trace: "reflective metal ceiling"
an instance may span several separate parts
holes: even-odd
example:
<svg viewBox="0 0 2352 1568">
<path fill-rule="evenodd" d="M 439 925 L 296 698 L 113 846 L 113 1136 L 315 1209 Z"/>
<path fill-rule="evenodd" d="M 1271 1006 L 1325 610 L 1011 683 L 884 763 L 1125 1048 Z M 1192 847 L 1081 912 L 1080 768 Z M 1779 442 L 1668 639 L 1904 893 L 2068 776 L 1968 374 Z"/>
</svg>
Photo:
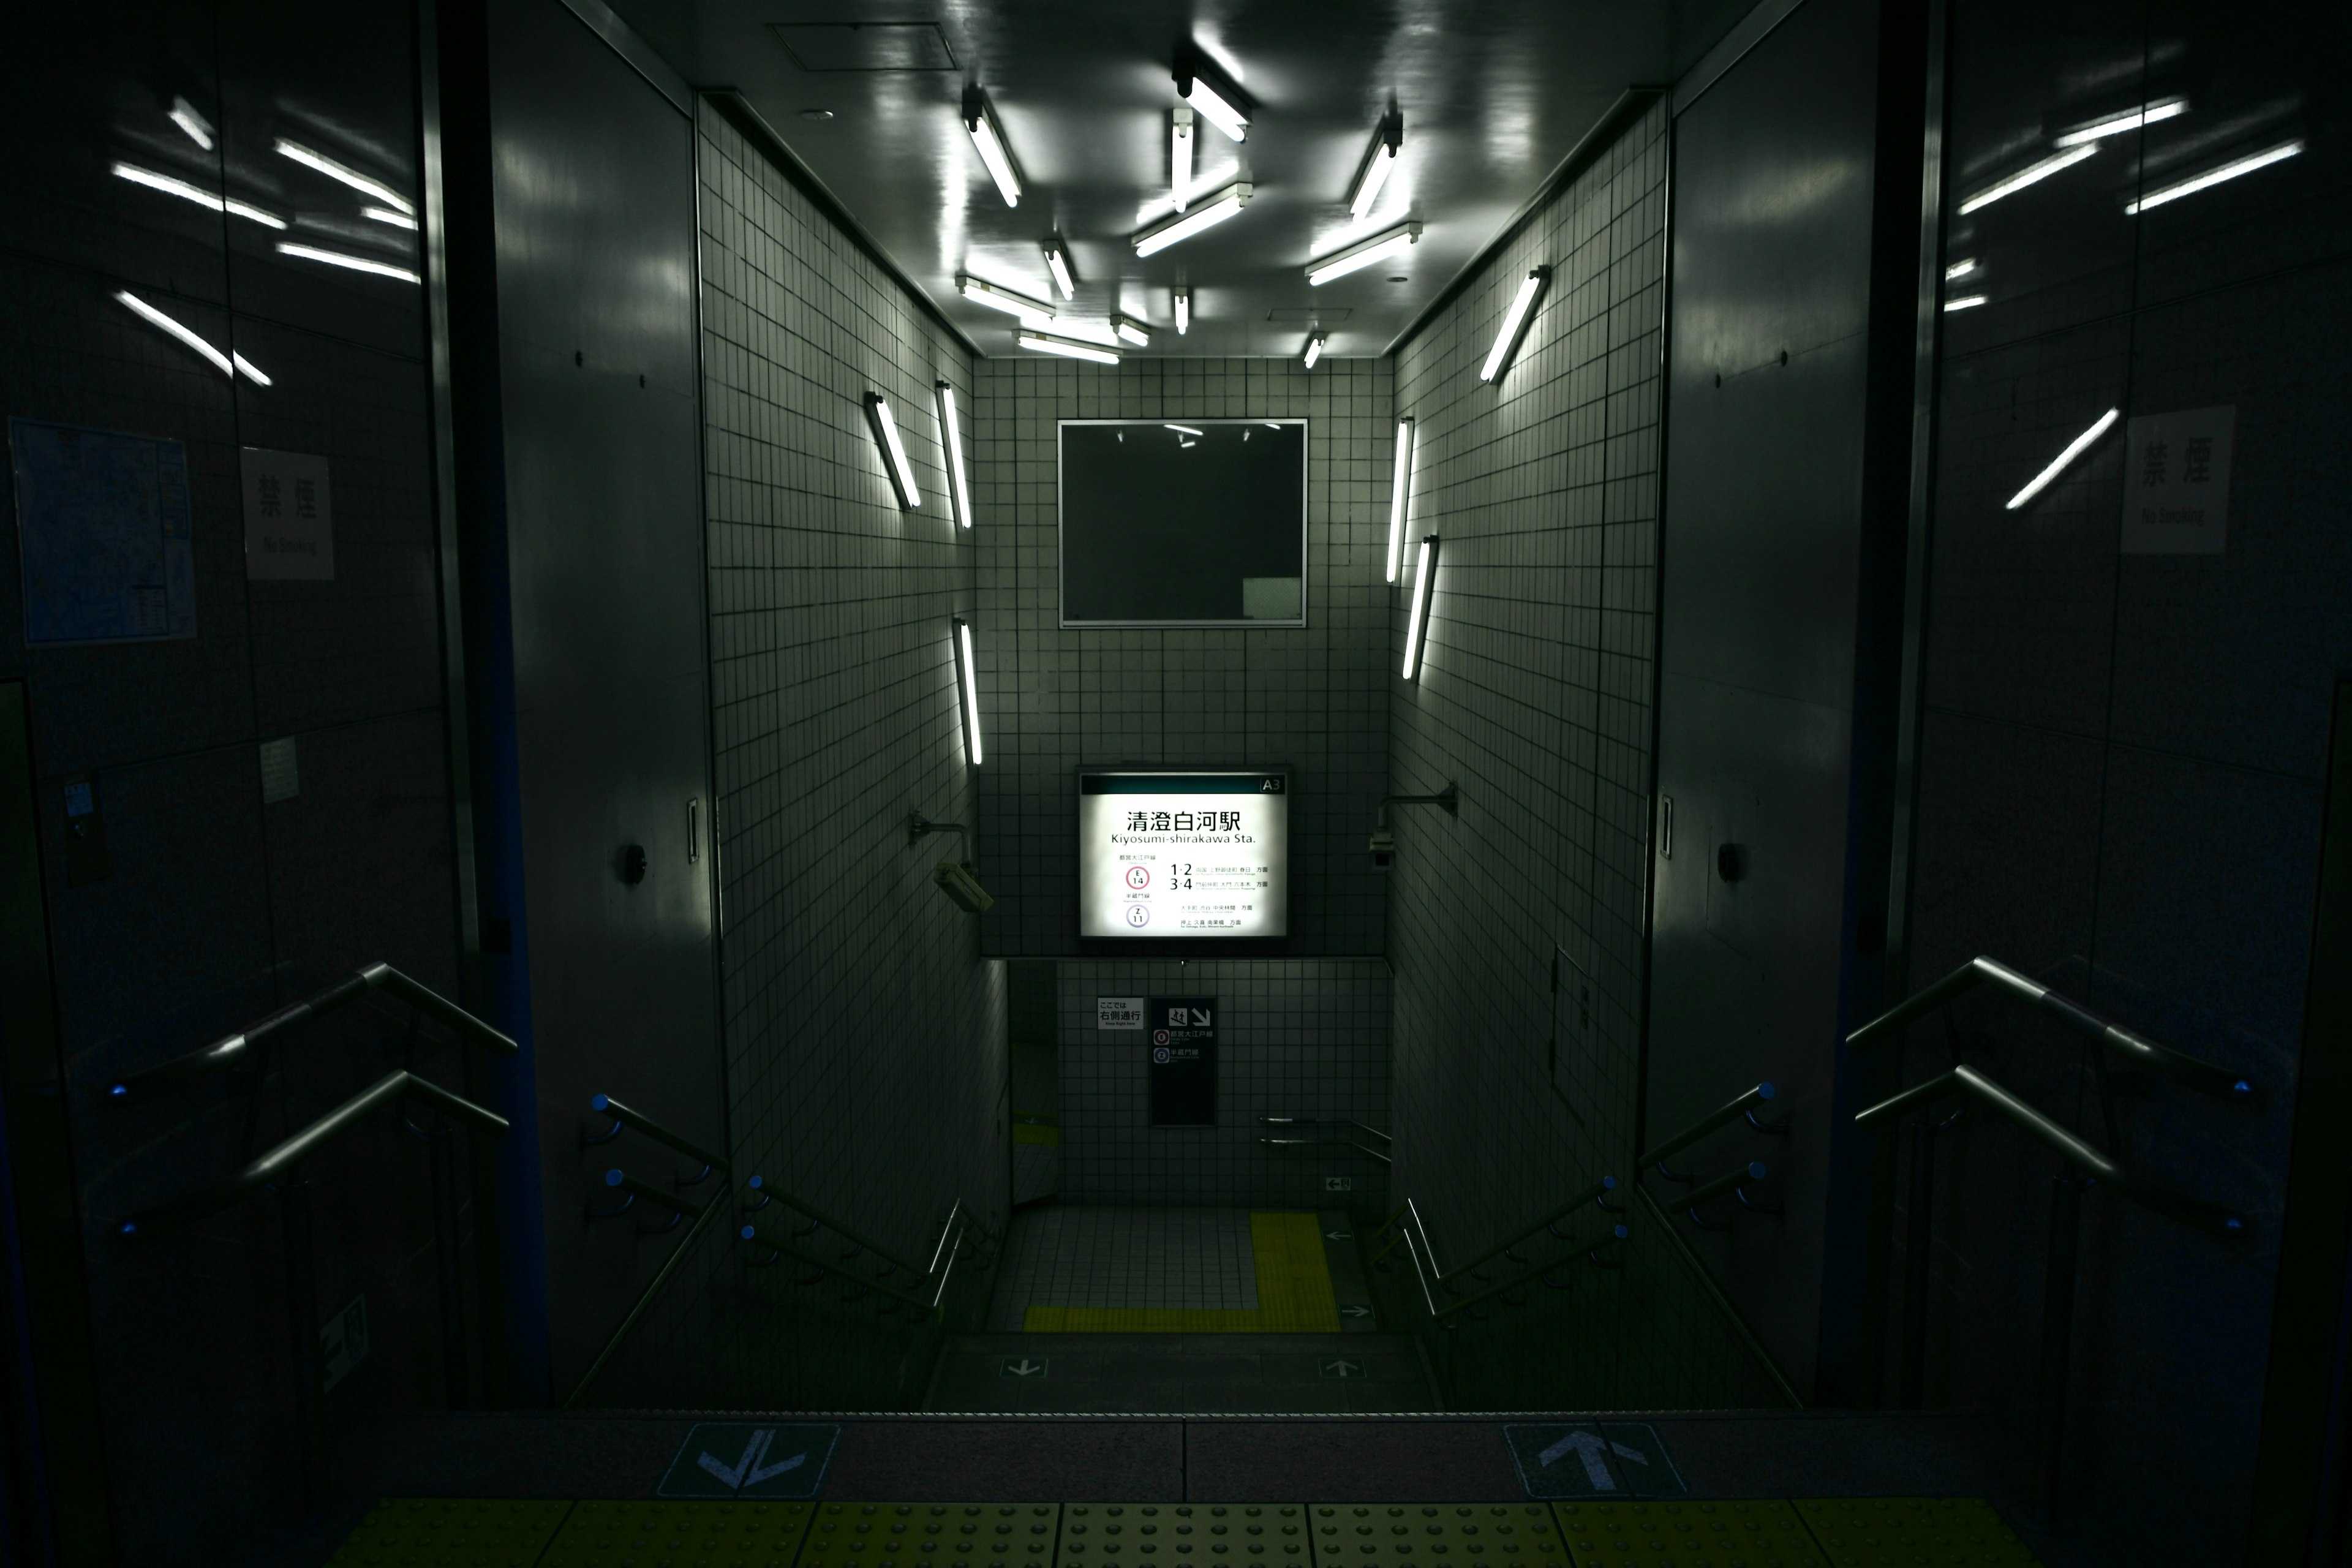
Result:
<svg viewBox="0 0 2352 1568">
<path fill-rule="evenodd" d="M 1318 320 L 1334 356 L 1379 353 L 1492 237 L 1631 83 L 1669 83 L 1731 28 L 1751 0 L 1326 0 L 1323 4 L 1127 0 L 913 0 L 888 7 L 829 0 L 618 0 L 617 10 L 699 86 L 735 88 L 903 269 L 990 354 L 1014 354 L 1013 319 L 958 297 L 960 272 L 1057 305 L 1056 330 L 1099 335 L 1115 311 L 1149 323 L 1151 355 L 1297 354 Z M 1204 123 L 1196 128 L 1196 191 L 1249 180 L 1255 198 L 1235 218 L 1141 260 L 1129 237 L 1170 214 L 1170 131 L 1175 50 L 1189 38 L 1255 102 L 1248 140 L 1237 145 Z M 1006 207 L 961 119 L 970 84 L 983 88 L 1026 184 L 1018 207 Z M 1313 289 L 1307 264 L 1412 218 L 1424 228 L 1404 256 Z M 1391 102 L 1403 114 L 1403 147 L 1386 191 L 1361 223 L 1349 213 L 1351 184 Z M 1055 291 L 1041 243 L 1056 233 L 1067 243 L 1077 294 L 1065 301 Z M 1193 289 L 1191 332 L 1174 333 L 1171 289 Z"/>
</svg>

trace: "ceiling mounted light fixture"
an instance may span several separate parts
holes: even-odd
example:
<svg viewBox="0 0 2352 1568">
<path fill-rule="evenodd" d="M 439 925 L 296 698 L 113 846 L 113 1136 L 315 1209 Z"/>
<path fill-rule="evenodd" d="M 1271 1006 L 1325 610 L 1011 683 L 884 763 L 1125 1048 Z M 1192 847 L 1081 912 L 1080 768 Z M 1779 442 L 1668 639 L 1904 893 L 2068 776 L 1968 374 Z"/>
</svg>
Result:
<svg viewBox="0 0 2352 1568">
<path fill-rule="evenodd" d="M 1019 318 L 1024 325 L 1038 325 L 1055 319 L 1055 311 L 1053 306 L 965 274 L 958 274 L 955 280 L 958 291 L 964 299 Z"/>
<path fill-rule="evenodd" d="M 1190 288 L 1179 288 L 1172 290 L 1171 300 L 1177 334 L 1181 337 L 1188 332 L 1192 313 L 1192 297 Z"/>
<path fill-rule="evenodd" d="M 1234 142 L 1244 142 L 1250 121 L 1247 101 L 1234 84 L 1222 79 L 1195 48 L 1181 48 L 1172 70 L 1178 97 Z"/>
<path fill-rule="evenodd" d="M 915 510 L 921 506 L 914 472 L 885 395 L 869 390 L 864 400 L 878 447 L 884 453 L 887 473 L 903 510 Z"/>
<path fill-rule="evenodd" d="M 1196 209 L 1157 224 L 1135 234 L 1131 238 L 1138 258 L 1146 258 L 1203 231 L 1238 214 L 1253 196 L 1254 185 L 1248 182 L 1234 182 L 1211 196 Z"/>
<path fill-rule="evenodd" d="M 1399 420 L 1396 429 L 1391 527 L 1386 554 L 1385 581 L 1391 584 L 1396 583 L 1401 568 L 1402 545 L 1408 511 L 1413 430 L 1413 419 L 1407 417 Z"/>
<path fill-rule="evenodd" d="M 304 146 L 280 137 L 275 143 L 275 149 L 279 154 L 335 180 L 408 216 L 415 216 L 416 209 L 412 202 L 384 184 Z"/>
<path fill-rule="evenodd" d="M 962 119 L 981 160 L 1009 207 L 1017 207 L 1024 186 L 985 93 L 976 86 L 966 89 L 962 101 Z"/>
<path fill-rule="evenodd" d="M 2177 97 L 2151 101 L 2139 109 L 2126 111 L 2074 128 L 2053 138 L 2053 145 L 2060 148 L 2069 148 L 2134 130 L 2185 113 L 2188 108 L 2185 99 Z"/>
<path fill-rule="evenodd" d="M 1025 329 L 1016 332 L 1016 343 L 1022 348 L 1093 363 L 1114 365 L 1122 362 L 1118 353 L 1094 344 Z"/>
<path fill-rule="evenodd" d="M 1042 243 L 1047 267 L 1064 300 L 1072 300 L 1075 295 L 1075 284 L 1065 243 L 1058 236 L 1049 237 Z"/>
<path fill-rule="evenodd" d="M 2097 142 L 2086 142 L 2042 160 L 1965 198 L 1957 210 L 1964 216 L 2038 183 L 2095 154 L 2099 150 Z"/>
<path fill-rule="evenodd" d="M 960 708 L 969 763 L 976 767 L 983 761 L 975 652 L 970 624 L 964 617 L 953 617 L 954 654 L 961 698 Z"/>
<path fill-rule="evenodd" d="M 2145 195 L 2126 205 L 2126 214 L 2135 214 L 2170 202 L 2299 154 L 2305 143 L 2298 139 L 2247 156 Z"/>
<path fill-rule="evenodd" d="M 1144 323 L 1123 314 L 1112 316 L 1111 324 L 1117 338 L 1139 347 L 1148 347 L 1150 341 L 1150 331 Z"/>
<path fill-rule="evenodd" d="M 1350 202 L 1351 215 L 1360 221 L 1369 215 L 1392 172 L 1402 146 L 1402 114 L 1393 109 L 1381 121 L 1370 150 L 1359 171 Z"/>
<path fill-rule="evenodd" d="M 1412 601 L 1410 605 L 1401 675 L 1406 680 L 1414 679 L 1420 670 L 1433 596 L 1433 575 L 1439 554 L 1439 536 L 1433 533 L 1424 537 L 1421 543 Z"/>
<path fill-rule="evenodd" d="M 1318 331 L 1310 333 L 1306 343 L 1303 358 L 1304 368 L 1312 369 L 1319 360 L 1326 345 L 1328 335 Z"/>
<path fill-rule="evenodd" d="M 213 128 L 202 114 L 184 97 L 174 97 L 169 117 L 201 150 L 211 151 L 214 146 Z"/>
<path fill-rule="evenodd" d="M 1503 375 L 1531 322 L 1539 298 L 1548 283 L 1550 270 L 1547 266 L 1537 266 L 1525 274 L 1480 372 L 1481 382 L 1495 383 Z"/>
<path fill-rule="evenodd" d="M 1194 110 L 1187 105 L 1179 105 L 1171 112 L 1171 186 L 1175 210 L 1181 214 L 1189 204 L 1194 162 Z"/>
<path fill-rule="evenodd" d="M 2041 493 L 2117 421 L 2120 409 L 2110 408 L 2065 447 L 2056 458 L 2007 501 L 2005 510 L 2020 510 Z"/>
<path fill-rule="evenodd" d="M 971 497 L 953 387 L 948 381 L 935 383 L 935 396 L 950 479 L 950 500 L 960 526 L 969 530 L 972 525 Z"/>
<path fill-rule="evenodd" d="M 1423 226 L 1416 220 L 1398 226 L 1308 266 L 1306 276 L 1310 286 L 1318 286 L 1370 266 L 1388 257 L 1400 254 L 1417 242 Z"/>
</svg>

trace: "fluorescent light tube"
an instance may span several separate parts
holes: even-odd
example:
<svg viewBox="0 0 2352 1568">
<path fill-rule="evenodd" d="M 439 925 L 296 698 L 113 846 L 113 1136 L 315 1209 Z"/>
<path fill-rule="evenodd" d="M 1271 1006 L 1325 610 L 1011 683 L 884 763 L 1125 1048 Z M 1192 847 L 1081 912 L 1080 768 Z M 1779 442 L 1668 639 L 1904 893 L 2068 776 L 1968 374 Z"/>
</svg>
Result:
<svg viewBox="0 0 2352 1568">
<path fill-rule="evenodd" d="M 1111 326 L 1118 338 L 1139 347 L 1149 346 L 1150 333 L 1147 325 L 1122 314 L 1112 317 Z"/>
<path fill-rule="evenodd" d="M 1009 208 L 1017 206 L 1024 187 L 985 97 L 977 88 L 966 91 L 963 102 L 963 120 L 980 157 Z"/>
<path fill-rule="evenodd" d="M 276 229 L 285 229 L 286 222 L 273 214 L 234 199 L 227 199 L 181 178 L 118 161 L 111 167 L 112 174 L 130 182 L 198 205 L 215 212 L 226 212 Z"/>
<path fill-rule="evenodd" d="M 1495 383 L 1503 374 L 1531 321 L 1539 297 L 1548 282 L 1549 268 L 1539 266 L 1528 271 L 1503 321 L 1480 372 L 1481 382 Z"/>
<path fill-rule="evenodd" d="M 1326 342 L 1326 333 L 1318 332 L 1310 334 L 1307 340 L 1303 357 L 1304 368 L 1312 369 L 1321 356 Z"/>
<path fill-rule="evenodd" d="M 1194 111 L 1188 106 L 1180 105 L 1171 111 L 1171 193 L 1176 212 L 1182 213 L 1189 205 L 1194 162 Z"/>
<path fill-rule="evenodd" d="M 1410 417 L 1400 419 L 1396 428 L 1391 526 L 1386 553 L 1385 582 L 1394 584 L 1399 575 L 1405 525 L 1408 512 L 1413 430 L 1413 422 Z"/>
<path fill-rule="evenodd" d="M 1118 364 L 1122 361 L 1118 353 L 1092 344 L 1025 329 L 1016 332 L 1016 344 L 1023 348 L 1098 363 Z"/>
<path fill-rule="evenodd" d="M 1205 433 L 1201 429 L 1179 424 L 1169 423 L 1163 425 L 1163 427 L 1185 436 L 1198 437 Z"/>
<path fill-rule="evenodd" d="M 2110 408 L 2064 448 L 2056 458 L 2006 503 L 2005 510 L 2015 510 L 2030 502 L 2059 477 L 2061 473 L 2086 450 L 2118 420 L 2119 409 Z"/>
<path fill-rule="evenodd" d="M 1132 241 L 1138 258 L 1148 257 L 1200 233 L 1236 215 L 1251 200 L 1255 186 L 1247 182 L 1234 182 L 1211 196 L 1196 209 L 1135 233 Z"/>
<path fill-rule="evenodd" d="M 1414 679 L 1420 667 L 1432 605 L 1433 574 L 1438 560 L 1439 536 L 1432 534 L 1424 537 L 1421 543 L 1412 596 L 1408 614 L 1407 635 L 1402 670 L 1402 679 Z"/>
<path fill-rule="evenodd" d="M 1989 295 L 1977 294 L 1947 299 L 1942 309 L 1948 313 L 1979 307 L 1989 302 Z"/>
<path fill-rule="evenodd" d="M 1419 239 L 1423 226 L 1418 221 L 1407 223 L 1368 239 L 1312 265 L 1306 270 L 1309 286 L 1317 286 L 1368 267 L 1390 256 L 1401 253 Z"/>
<path fill-rule="evenodd" d="M 2095 154 L 2099 150 L 2096 142 L 2087 142 L 2042 160 L 1979 191 L 1963 201 L 1958 210 L 1960 215 L 1970 214 L 2002 198 L 2036 184 Z"/>
<path fill-rule="evenodd" d="M 212 126 L 184 97 L 175 97 L 168 117 L 202 150 L 211 151 L 215 145 Z"/>
<path fill-rule="evenodd" d="M 2133 130 L 2182 114 L 2188 107 L 2184 99 L 2175 97 L 2150 102 L 2140 109 L 2130 110 L 2073 129 L 2053 139 L 2053 145 L 2060 148 L 2073 147 Z"/>
<path fill-rule="evenodd" d="M 362 207 L 361 216 L 364 218 L 415 232 L 419 226 L 417 220 L 413 216 L 384 207 L 370 205 Z"/>
<path fill-rule="evenodd" d="M 1177 289 L 1172 291 L 1172 306 L 1177 332 L 1181 337 L 1188 332 L 1192 312 L 1192 300 L 1190 289 Z"/>
<path fill-rule="evenodd" d="M 1043 247 L 1045 257 L 1055 283 L 1064 300 L 1073 299 L 1075 294 L 1074 279 L 1069 267 L 1065 246 L 1059 238 L 1052 238 L 1044 242 Z"/>
<path fill-rule="evenodd" d="M 295 243 L 280 241 L 276 247 L 280 254 L 344 268 L 398 279 L 414 284 L 422 282 L 419 275 L 408 268 L 389 263 Z"/>
<path fill-rule="evenodd" d="M 1040 325 L 1054 319 L 1056 311 L 1051 304 L 1024 296 L 966 274 L 958 274 L 955 280 L 958 291 L 966 300 L 1021 318 L 1024 325 Z"/>
<path fill-rule="evenodd" d="M 975 766 L 982 764 L 983 757 L 973 641 L 968 620 L 955 616 L 953 623 L 957 668 L 965 740 L 969 763 Z"/>
<path fill-rule="evenodd" d="M 2252 154 L 2146 195 L 2126 205 L 2126 213 L 2133 214 L 2165 204 L 2301 153 L 2305 145 L 2300 138 Z"/>
<path fill-rule="evenodd" d="M 883 450 L 888 473 L 903 510 L 915 510 L 921 506 L 914 472 L 886 397 L 878 392 L 868 391 L 864 399 L 878 446 Z"/>
<path fill-rule="evenodd" d="M 1187 66 L 1179 68 L 1175 77 L 1178 94 L 1184 102 L 1232 141 L 1239 142 L 1245 141 L 1249 121 L 1245 110 L 1200 78 L 1194 68 Z"/>
<path fill-rule="evenodd" d="M 260 386 L 273 385 L 272 379 L 237 353 L 226 354 L 187 326 L 128 290 L 119 290 L 113 297 L 121 304 L 190 349 L 194 350 L 225 374 L 233 377 L 241 372 Z"/>
<path fill-rule="evenodd" d="M 1391 173 L 1402 147 L 1402 115 L 1391 115 L 1383 120 L 1364 165 L 1360 171 L 1350 203 L 1351 215 L 1360 221 L 1370 213 Z"/>
<path fill-rule="evenodd" d="M 1976 270 L 1979 264 L 1976 258 L 1967 258 L 1948 266 L 1944 271 L 1944 281 L 1950 282 L 1967 276 Z"/>
<path fill-rule="evenodd" d="M 279 137 L 275 143 L 276 151 L 289 159 L 338 181 L 406 215 L 414 216 L 416 210 L 413 203 L 384 184 L 299 144 Z"/>
<path fill-rule="evenodd" d="M 940 381 L 935 384 L 935 395 L 950 479 L 950 498 L 958 524 L 966 530 L 972 527 L 971 501 L 957 412 L 955 389 L 949 382 Z"/>
</svg>

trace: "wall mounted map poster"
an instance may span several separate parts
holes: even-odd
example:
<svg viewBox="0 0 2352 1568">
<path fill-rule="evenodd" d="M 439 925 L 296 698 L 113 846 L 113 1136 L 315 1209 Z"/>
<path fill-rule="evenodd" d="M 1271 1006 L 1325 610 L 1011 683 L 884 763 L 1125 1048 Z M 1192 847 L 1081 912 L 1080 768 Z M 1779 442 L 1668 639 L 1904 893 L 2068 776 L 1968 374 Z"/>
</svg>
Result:
<svg viewBox="0 0 2352 1568">
<path fill-rule="evenodd" d="M 1080 773 L 1078 821 L 1080 935 L 1085 938 L 1208 939 L 1286 936 L 1286 900 L 1288 774 L 1279 768 L 1244 771 L 1087 769 Z"/>
<path fill-rule="evenodd" d="M 189 477 L 184 448 L 180 442 L 11 417 L 9 434 L 26 616 L 26 641 L 32 646 L 193 638 L 196 635 Z"/>
</svg>

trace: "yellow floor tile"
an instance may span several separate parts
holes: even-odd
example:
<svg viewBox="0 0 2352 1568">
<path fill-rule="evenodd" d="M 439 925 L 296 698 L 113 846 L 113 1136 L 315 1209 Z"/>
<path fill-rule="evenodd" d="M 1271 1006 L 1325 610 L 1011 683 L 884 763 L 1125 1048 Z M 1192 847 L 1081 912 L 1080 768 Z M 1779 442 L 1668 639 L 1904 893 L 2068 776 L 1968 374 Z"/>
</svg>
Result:
<svg viewBox="0 0 2352 1568">
<path fill-rule="evenodd" d="M 1737 1501 L 1560 1501 L 1553 1503 L 1574 1568 L 1823 1568 L 1827 1558 L 1790 1502 L 1776 1500 Z"/>
<path fill-rule="evenodd" d="M 1137 1568 L 1142 1564 L 1304 1564 L 1310 1560 L 1303 1507 L 1293 1504 L 1072 1504 L 1065 1505 L 1059 1568 Z"/>
<path fill-rule="evenodd" d="M 1058 1504 L 896 1503 L 829 1502 L 819 1505 L 809 1528 L 800 1568 L 919 1568 L 937 1564 L 1026 1564 L 1033 1568 L 1052 1568 L 1062 1507 Z"/>
<path fill-rule="evenodd" d="M 2037 1561 L 1986 1501 L 1976 1499 L 1877 1499 L 1870 1500 L 1798 1500 L 1796 1511 L 1821 1543 L 1832 1568 L 1985 1568 L 2033 1563 Z"/>
<path fill-rule="evenodd" d="M 1444 1564 L 1566 1564 L 1567 1557 L 1550 1510 L 1541 1503 L 1511 1504 L 1316 1504 L 1309 1510 L 1317 1568 L 1402 1568 Z"/>
<path fill-rule="evenodd" d="M 574 1505 L 569 1502 L 423 1499 L 389 1499 L 375 1505 L 330 1561 L 337 1568 L 531 1568 Z"/>
<path fill-rule="evenodd" d="M 643 1501 L 583 1501 L 576 1505 L 542 1561 L 541 1568 L 634 1568 L 656 1563 L 684 1568 L 691 1564 L 740 1563 L 787 1568 L 795 1557 L 814 1504 L 801 1501 L 650 1500 Z"/>
</svg>

